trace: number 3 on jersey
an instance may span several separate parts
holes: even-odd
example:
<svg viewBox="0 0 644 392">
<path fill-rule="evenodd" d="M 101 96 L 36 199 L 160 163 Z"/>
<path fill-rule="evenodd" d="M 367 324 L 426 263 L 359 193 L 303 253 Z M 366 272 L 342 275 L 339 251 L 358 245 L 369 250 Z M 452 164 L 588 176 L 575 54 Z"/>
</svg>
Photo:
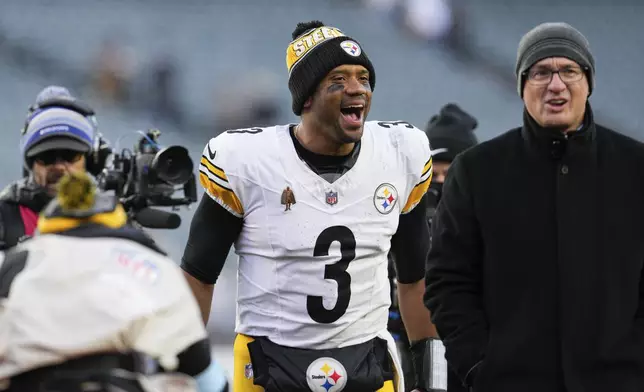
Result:
<svg viewBox="0 0 644 392">
<path fill-rule="evenodd" d="M 315 321 L 319 323 L 329 324 L 334 322 L 344 315 L 349 305 L 351 294 L 351 277 L 347 270 L 349 264 L 355 257 L 356 244 L 355 237 L 351 230 L 345 226 L 333 226 L 323 230 L 317 239 L 314 250 L 314 257 L 324 256 L 328 256 L 331 244 L 336 241 L 340 243 L 341 258 L 338 262 L 331 264 L 325 265 L 324 279 L 336 280 L 338 288 L 337 300 L 335 306 L 331 309 L 326 309 L 323 304 L 323 298 L 320 296 L 307 296 L 307 310 L 310 317 Z"/>
</svg>

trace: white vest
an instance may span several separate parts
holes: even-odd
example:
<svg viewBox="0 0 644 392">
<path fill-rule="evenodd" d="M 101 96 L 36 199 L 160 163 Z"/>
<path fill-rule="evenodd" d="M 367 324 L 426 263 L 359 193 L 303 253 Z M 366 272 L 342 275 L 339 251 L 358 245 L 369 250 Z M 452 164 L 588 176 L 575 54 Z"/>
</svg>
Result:
<svg viewBox="0 0 644 392">
<path fill-rule="evenodd" d="M 137 350 L 158 359 L 164 366 L 177 364 L 176 355 L 207 336 L 196 301 L 179 267 L 171 260 L 134 241 L 116 238 L 81 238 L 49 234 L 37 237 L 13 249 L 29 251 L 26 266 L 13 281 L 8 298 L 0 301 L 0 383 L 13 375 L 35 368 L 60 363 L 74 357 L 105 352 L 125 352 Z"/>
</svg>

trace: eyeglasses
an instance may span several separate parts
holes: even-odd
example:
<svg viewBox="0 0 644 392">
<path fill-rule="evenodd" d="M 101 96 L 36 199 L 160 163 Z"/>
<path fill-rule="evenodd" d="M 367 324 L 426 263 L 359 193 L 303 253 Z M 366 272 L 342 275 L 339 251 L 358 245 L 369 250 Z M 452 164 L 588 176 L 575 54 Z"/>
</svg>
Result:
<svg viewBox="0 0 644 392">
<path fill-rule="evenodd" d="M 566 84 L 580 81 L 583 77 L 585 70 L 579 67 L 568 67 L 557 70 L 539 67 L 539 68 L 532 69 L 524 74 L 527 78 L 528 82 L 534 85 L 541 86 L 548 85 L 552 80 L 554 74 L 558 74 L 561 80 Z"/>
<path fill-rule="evenodd" d="M 58 162 L 71 163 L 77 162 L 81 158 L 83 154 L 77 151 L 71 150 L 52 150 L 41 153 L 34 157 L 35 161 L 40 164 L 45 166 L 52 165 Z"/>
</svg>

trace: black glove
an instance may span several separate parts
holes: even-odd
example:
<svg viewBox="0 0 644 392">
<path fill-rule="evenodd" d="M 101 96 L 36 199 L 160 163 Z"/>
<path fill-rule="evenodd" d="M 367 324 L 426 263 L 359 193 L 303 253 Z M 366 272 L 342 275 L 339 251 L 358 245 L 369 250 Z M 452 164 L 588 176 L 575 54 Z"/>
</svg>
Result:
<svg viewBox="0 0 644 392">
<path fill-rule="evenodd" d="M 427 338 L 411 343 L 410 349 L 415 376 L 414 389 L 418 391 L 429 392 L 446 392 L 447 367 L 444 356 L 444 348 L 441 341 L 435 338 Z"/>
</svg>

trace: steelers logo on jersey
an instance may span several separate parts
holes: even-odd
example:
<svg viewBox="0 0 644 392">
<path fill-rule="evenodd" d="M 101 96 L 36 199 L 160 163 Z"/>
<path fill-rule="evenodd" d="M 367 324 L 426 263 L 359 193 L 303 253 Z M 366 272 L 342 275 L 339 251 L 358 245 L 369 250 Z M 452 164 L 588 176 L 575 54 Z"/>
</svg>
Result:
<svg viewBox="0 0 644 392">
<path fill-rule="evenodd" d="M 307 369 L 306 375 L 308 385 L 313 392 L 338 392 L 343 390 L 347 382 L 347 372 L 343 365 L 338 361 L 329 357 L 321 357 L 312 362 Z"/>
<path fill-rule="evenodd" d="M 398 193 L 396 189 L 393 185 L 387 183 L 383 183 L 377 187 L 373 198 L 374 204 L 377 210 L 382 214 L 389 214 L 394 208 L 398 200 Z"/>
</svg>

